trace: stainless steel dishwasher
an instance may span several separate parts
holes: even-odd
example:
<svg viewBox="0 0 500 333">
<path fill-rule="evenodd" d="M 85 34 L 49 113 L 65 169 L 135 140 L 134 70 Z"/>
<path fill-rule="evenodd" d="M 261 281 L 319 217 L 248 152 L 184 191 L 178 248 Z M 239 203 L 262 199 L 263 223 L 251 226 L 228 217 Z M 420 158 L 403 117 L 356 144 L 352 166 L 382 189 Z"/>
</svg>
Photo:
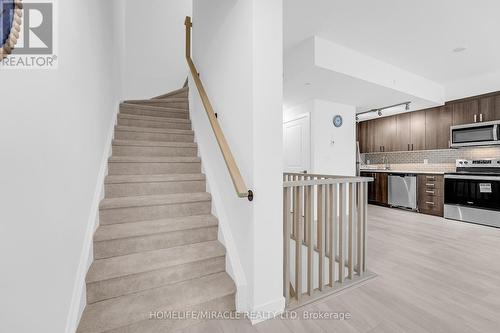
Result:
<svg viewBox="0 0 500 333">
<path fill-rule="evenodd" d="M 388 178 L 388 202 L 390 206 L 414 210 L 417 210 L 417 176 L 414 174 L 390 174 Z"/>
</svg>

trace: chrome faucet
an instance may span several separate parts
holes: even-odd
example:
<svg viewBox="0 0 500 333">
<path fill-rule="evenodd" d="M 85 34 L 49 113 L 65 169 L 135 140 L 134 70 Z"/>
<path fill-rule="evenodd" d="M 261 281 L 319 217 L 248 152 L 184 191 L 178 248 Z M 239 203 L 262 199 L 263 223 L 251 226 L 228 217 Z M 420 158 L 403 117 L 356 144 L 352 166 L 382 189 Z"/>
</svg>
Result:
<svg viewBox="0 0 500 333">
<path fill-rule="evenodd" d="M 390 165 L 388 159 L 386 155 L 384 155 L 383 158 L 382 163 L 383 161 L 384 167 L 385 170 L 389 170 L 390 169 Z"/>
</svg>

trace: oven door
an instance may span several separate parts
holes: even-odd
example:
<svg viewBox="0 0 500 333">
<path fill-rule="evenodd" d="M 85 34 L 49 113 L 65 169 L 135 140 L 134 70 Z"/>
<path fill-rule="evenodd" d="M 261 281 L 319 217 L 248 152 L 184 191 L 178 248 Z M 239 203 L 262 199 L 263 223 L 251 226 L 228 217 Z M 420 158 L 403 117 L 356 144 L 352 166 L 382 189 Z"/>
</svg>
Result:
<svg viewBox="0 0 500 333">
<path fill-rule="evenodd" d="M 466 175 L 445 175 L 445 205 L 456 205 L 484 209 L 495 210 L 500 211 L 500 176 Z"/>
<path fill-rule="evenodd" d="M 480 145 L 489 145 L 500 144 L 499 137 L 499 127 L 497 123 L 485 123 L 481 125 L 474 124 L 455 126 L 451 127 L 451 147 L 477 146 Z"/>
</svg>

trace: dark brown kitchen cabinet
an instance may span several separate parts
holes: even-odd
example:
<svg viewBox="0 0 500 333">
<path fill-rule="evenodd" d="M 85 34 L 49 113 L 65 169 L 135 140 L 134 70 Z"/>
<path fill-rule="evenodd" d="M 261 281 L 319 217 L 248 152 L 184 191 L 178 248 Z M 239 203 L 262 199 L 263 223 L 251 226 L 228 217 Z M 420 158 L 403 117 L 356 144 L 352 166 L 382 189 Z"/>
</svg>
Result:
<svg viewBox="0 0 500 333">
<path fill-rule="evenodd" d="M 377 120 L 376 129 L 376 133 L 377 137 L 376 142 L 376 147 L 380 145 L 379 151 L 384 152 L 390 152 L 394 150 L 396 146 L 395 142 L 396 136 L 396 121 L 395 117 L 385 117 Z"/>
<path fill-rule="evenodd" d="M 447 106 L 433 108 L 425 110 L 425 150 L 446 149 L 450 149 L 450 129 L 453 120 L 452 116 L 451 107 Z"/>
<path fill-rule="evenodd" d="M 482 121 L 489 121 L 500 120 L 500 94 L 495 96 L 484 97 L 479 100 L 479 119 Z"/>
<path fill-rule="evenodd" d="M 368 132 L 367 130 L 368 122 L 359 122 L 357 128 L 357 137 L 359 144 L 359 149 L 361 153 L 365 153 L 370 152 L 367 145 L 368 143 L 368 137 L 367 139 Z"/>
<path fill-rule="evenodd" d="M 411 128 L 411 117 L 410 113 L 405 113 L 396 115 L 396 124 L 397 122 L 396 136 L 395 151 L 405 151 L 410 150 L 411 146 L 410 147 L 411 138 L 410 134 Z"/>
<path fill-rule="evenodd" d="M 418 199 L 417 203 L 419 212 L 424 214 L 440 216 L 442 217 L 444 212 L 444 177 L 441 175 L 418 175 L 418 181 L 417 185 Z"/>
<path fill-rule="evenodd" d="M 453 103 L 451 104 L 453 116 L 453 125 L 457 125 L 468 124 L 480 121 L 479 108 L 479 99 L 468 100 L 468 101 Z"/>
<path fill-rule="evenodd" d="M 410 137 L 411 139 L 409 143 L 410 145 L 410 150 L 424 150 L 425 148 L 426 133 L 425 120 L 425 111 L 416 111 L 410 113 Z"/>
<path fill-rule="evenodd" d="M 396 138 L 393 151 L 404 151 L 421 150 L 425 149 L 425 111 L 414 112 L 395 115 L 397 126 L 396 133 Z"/>
<path fill-rule="evenodd" d="M 370 177 L 374 179 L 374 181 L 368 183 L 368 202 L 372 204 L 384 205 L 387 206 L 388 204 L 388 174 L 383 172 L 362 172 L 361 175 L 363 177 Z"/>
</svg>

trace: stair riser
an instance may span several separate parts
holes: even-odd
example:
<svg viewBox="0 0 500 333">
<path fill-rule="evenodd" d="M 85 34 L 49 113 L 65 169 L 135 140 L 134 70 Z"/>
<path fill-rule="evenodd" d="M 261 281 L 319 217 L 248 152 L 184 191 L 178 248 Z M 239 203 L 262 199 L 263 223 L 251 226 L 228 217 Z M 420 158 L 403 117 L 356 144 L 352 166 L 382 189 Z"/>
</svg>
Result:
<svg viewBox="0 0 500 333">
<path fill-rule="evenodd" d="M 145 290 L 154 288 L 165 285 L 177 283 L 185 280 L 198 278 L 207 275 L 225 271 L 225 257 L 222 256 L 197 262 L 176 266 L 139 274 L 135 274 L 113 279 L 95 282 L 87 284 L 87 299 L 89 304 L 108 299 Z"/>
<path fill-rule="evenodd" d="M 190 326 L 196 325 L 203 322 L 203 320 L 188 319 L 184 320 L 164 319 L 149 319 L 148 319 L 123 327 L 106 331 L 106 333 L 149 333 L 172 332 L 185 329 Z M 235 311 L 236 308 L 235 303 L 235 295 L 231 294 L 205 303 L 183 308 L 182 310 L 188 312 L 197 312 L 210 310 L 211 311 Z"/>
<path fill-rule="evenodd" d="M 191 173 L 193 174 L 201 172 L 201 163 L 197 162 L 189 163 L 178 162 L 158 163 L 134 163 L 122 162 L 118 163 L 114 162 L 109 162 L 109 175 L 146 175 L 169 174 L 184 174 Z"/>
<path fill-rule="evenodd" d="M 192 124 L 188 123 L 166 122 L 162 121 L 140 120 L 136 119 L 122 118 L 118 117 L 118 125 L 125 126 L 137 127 L 152 128 L 175 129 L 191 130 L 191 125 Z"/>
<path fill-rule="evenodd" d="M 155 206 L 137 207 L 133 207 L 110 209 L 100 209 L 100 224 L 110 224 L 131 222 L 169 218 L 181 217 L 185 216 L 210 214 L 211 210 L 211 205 L 210 201 L 202 201 L 204 202 L 184 203 Z"/>
<path fill-rule="evenodd" d="M 212 241 L 217 239 L 217 226 L 204 228 L 183 230 L 161 234 L 157 234 L 137 237 L 120 239 L 98 242 L 94 242 L 94 255 L 95 259 L 101 259 L 152 250 L 162 249 L 208 241 Z"/>
<path fill-rule="evenodd" d="M 177 112 L 173 111 L 165 111 L 155 110 L 143 109 L 139 106 L 135 106 L 131 107 L 121 107 L 119 112 L 124 114 L 139 115 L 157 117 L 172 118 L 185 119 L 189 119 L 189 113 L 186 111 L 181 111 Z"/>
<path fill-rule="evenodd" d="M 185 193 L 193 193 L 206 191 L 206 184 L 204 180 L 198 181 L 189 181 L 167 182 L 137 183 L 106 184 L 105 189 L 106 197 L 111 198 L 131 196 L 158 195 L 164 194 Z"/>
<path fill-rule="evenodd" d="M 190 142 L 190 143 L 194 142 L 194 134 L 186 134 L 164 133 L 157 133 L 139 132 L 116 130 L 115 133 L 115 140 L 127 140 L 150 141 L 175 142 Z"/>
<path fill-rule="evenodd" d="M 196 157 L 199 150 L 195 147 L 183 148 L 185 147 L 171 147 L 161 146 L 157 147 L 143 146 L 113 146 L 113 156 L 133 156 L 166 157 L 172 156 L 185 157 Z"/>
</svg>

